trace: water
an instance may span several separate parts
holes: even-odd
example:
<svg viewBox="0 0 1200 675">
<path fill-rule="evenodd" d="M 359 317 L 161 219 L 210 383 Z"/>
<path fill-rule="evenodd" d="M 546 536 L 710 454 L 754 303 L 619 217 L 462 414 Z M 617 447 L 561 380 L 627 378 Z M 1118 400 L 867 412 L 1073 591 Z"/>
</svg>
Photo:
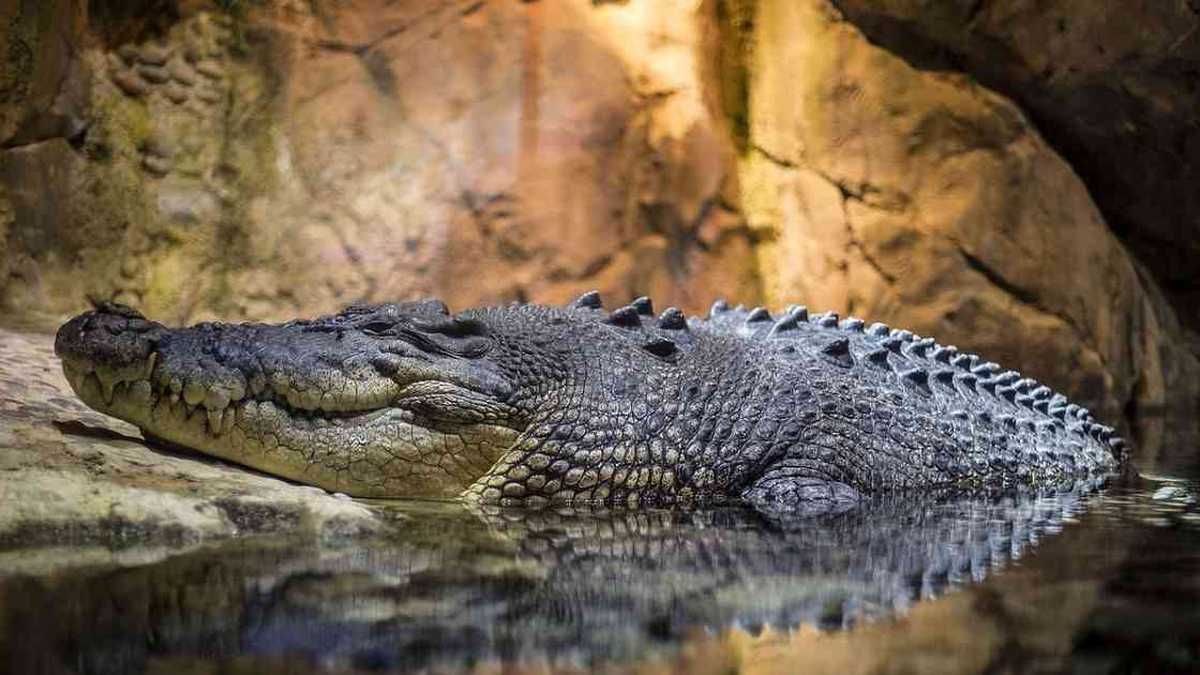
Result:
<svg viewBox="0 0 1200 675">
<path fill-rule="evenodd" d="M 12 672 L 292 672 L 625 670 L 696 672 L 1014 671 L 1197 672 L 1200 667 L 1200 488 L 1194 480 L 1144 474 L 1095 491 L 1084 484 L 1066 493 L 982 498 L 884 501 L 851 513 L 800 520 L 771 520 L 749 511 L 583 513 L 473 512 L 454 504 L 411 502 L 379 505 L 396 523 L 388 537 L 340 544 L 253 538 L 213 546 L 140 567 L 9 576 L 0 582 L 1 649 Z"/>
</svg>

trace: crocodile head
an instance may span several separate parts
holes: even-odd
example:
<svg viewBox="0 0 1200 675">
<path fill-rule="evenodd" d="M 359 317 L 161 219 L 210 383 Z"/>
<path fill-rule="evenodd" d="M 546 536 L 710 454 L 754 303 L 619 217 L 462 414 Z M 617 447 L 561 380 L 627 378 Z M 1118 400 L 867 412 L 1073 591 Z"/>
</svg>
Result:
<svg viewBox="0 0 1200 675">
<path fill-rule="evenodd" d="M 510 448 L 528 423 L 511 378 L 491 359 L 495 341 L 484 321 L 449 314 L 442 302 L 430 301 L 352 307 L 336 315 L 278 325 L 205 323 L 175 330 L 151 321 L 128 307 L 106 303 L 69 321 L 58 332 L 55 348 L 71 386 L 89 407 L 137 425 L 147 435 L 283 477 L 358 496 L 452 496 L 480 477 Z"/>
</svg>

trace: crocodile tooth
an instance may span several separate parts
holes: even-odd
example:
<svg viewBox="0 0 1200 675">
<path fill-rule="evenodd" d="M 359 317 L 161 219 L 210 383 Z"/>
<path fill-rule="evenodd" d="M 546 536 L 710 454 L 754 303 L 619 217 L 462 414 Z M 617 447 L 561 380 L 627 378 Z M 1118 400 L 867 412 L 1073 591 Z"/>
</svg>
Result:
<svg viewBox="0 0 1200 675">
<path fill-rule="evenodd" d="M 597 290 L 591 290 L 578 297 L 570 306 L 574 308 L 599 309 L 603 307 L 601 296 Z"/>
<path fill-rule="evenodd" d="M 93 371 L 96 377 L 106 404 L 111 405 L 114 398 L 115 387 L 119 380 L 114 372 L 106 368 L 100 368 Z"/>
<path fill-rule="evenodd" d="M 638 311 L 632 306 L 627 305 L 613 310 L 605 320 L 609 324 L 627 328 L 640 327 L 641 324 Z"/>
<path fill-rule="evenodd" d="M 260 396 L 267 388 L 267 378 L 260 372 L 255 372 L 250 376 L 248 384 L 249 386 L 249 391 L 252 396 Z"/>
<path fill-rule="evenodd" d="M 148 380 L 139 380 L 129 385 L 129 395 L 136 404 L 148 408 L 153 405 L 154 399 L 152 386 Z"/>
<path fill-rule="evenodd" d="M 226 390 L 222 388 L 214 386 L 208 390 L 204 398 L 204 406 L 210 409 L 223 409 L 227 407 L 231 399 L 230 393 Z"/>
<path fill-rule="evenodd" d="M 747 315 L 745 322 L 746 324 L 773 320 L 768 310 L 760 306 L 755 308 Z"/>
<path fill-rule="evenodd" d="M 230 401 L 238 401 L 245 397 L 247 384 L 242 376 L 239 373 L 236 378 L 231 382 L 227 383 L 229 387 L 226 393 Z"/>
<path fill-rule="evenodd" d="M 182 394 L 184 399 L 188 405 L 193 407 L 201 403 L 204 399 L 206 395 L 205 389 L 199 382 L 193 381 L 189 381 L 183 388 Z"/>
<path fill-rule="evenodd" d="M 646 296 L 640 296 L 631 302 L 630 306 L 634 308 L 639 314 L 647 316 L 653 315 L 653 305 L 651 299 Z"/>
<path fill-rule="evenodd" d="M 208 425 L 210 431 L 213 435 L 217 435 L 221 433 L 222 424 L 225 408 L 206 408 Z"/>
<path fill-rule="evenodd" d="M 686 317 L 682 311 L 675 307 L 669 307 L 660 314 L 658 321 L 658 327 L 662 329 L 671 330 L 687 330 L 687 322 Z"/>
</svg>

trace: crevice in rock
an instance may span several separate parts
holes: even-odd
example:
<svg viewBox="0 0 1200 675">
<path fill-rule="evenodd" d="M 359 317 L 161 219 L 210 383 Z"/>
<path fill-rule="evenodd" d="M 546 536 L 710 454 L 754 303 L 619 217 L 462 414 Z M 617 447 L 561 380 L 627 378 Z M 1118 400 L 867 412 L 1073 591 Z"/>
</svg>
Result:
<svg viewBox="0 0 1200 675">
<path fill-rule="evenodd" d="M 876 185 L 866 182 L 855 184 L 844 180 L 840 180 L 831 175 L 808 164 L 799 164 L 773 153 L 762 146 L 754 143 L 750 149 L 770 162 L 784 169 L 797 171 L 801 170 L 810 172 L 836 188 L 844 201 L 853 200 L 861 203 L 873 209 L 897 213 L 904 211 L 904 207 L 882 203 L 871 198 L 874 195 L 887 195 L 886 191 Z"/>
<path fill-rule="evenodd" d="M 1066 326 L 1074 333 L 1078 344 L 1094 354 L 1104 370 L 1111 374 L 1111 370 L 1103 353 L 1095 348 L 1090 333 L 1079 325 L 1070 317 L 1054 311 L 1046 307 L 1035 294 L 1011 282 L 996 270 L 958 245 L 957 249 L 967 267 L 981 276 L 994 286 L 1023 305 L 1041 314 L 1052 317 Z"/>
<path fill-rule="evenodd" d="M 750 147 L 750 91 L 757 4 L 756 0 L 715 0 L 713 12 L 715 16 L 719 38 L 716 45 L 715 64 L 718 97 L 721 115 L 728 126 L 731 138 L 737 150 L 744 153 Z"/>
<path fill-rule="evenodd" d="M 895 285 L 898 281 L 896 277 L 885 270 L 873 257 L 855 234 L 848 210 L 845 201 L 843 201 L 843 210 L 847 233 L 849 247 L 857 251 L 873 270 L 890 285 Z"/>
<path fill-rule="evenodd" d="M 797 163 L 775 154 L 758 144 L 752 144 L 751 149 L 773 164 L 785 169 L 796 170 L 809 167 L 802 167 Z M 829 181 L 837 186 L 836 181 Z"/>
<path fill-rule="evenodd" d="M 848 206 L 849 201 L 856 201 L 870 208 L 888 211 L 895 211 L 899 210 L 865 200 L 870 193 L 882 193 L 882 191 L 869 184 L 853 186 L 843 181 L 838 181 L 831 176 L 807 165 L 803 166 L 772 153 L 760 145 L 754 143 L 752 150 L 779 167 L 792 171 L 808 171 L 830 184 L 838 190 L 842 201 L 843 220 L 846 226 L 848 247 L 856 250 L 880 277 L 890 284 L 895 284 L 897 280 L 895 276 L 887 272 L 870 254 L 854 232 Z M 843 260 L 842 268 L 848 268 L 848 260 Z"/>
</svg>

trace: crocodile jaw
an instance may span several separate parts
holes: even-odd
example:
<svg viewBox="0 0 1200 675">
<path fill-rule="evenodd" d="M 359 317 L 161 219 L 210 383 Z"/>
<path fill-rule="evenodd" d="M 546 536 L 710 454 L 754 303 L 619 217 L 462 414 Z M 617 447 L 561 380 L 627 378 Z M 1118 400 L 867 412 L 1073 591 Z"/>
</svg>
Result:
<svg viewBox="0 0 1200 675">
<path fill-rule="evenodd" d="M 331 412 L 295 409 L 282 402 L 248 397 L 220 404 L 221 396 L 205 396 L 201 402 L 191 403 L 183 396 L 155 386 L 153 372 L 157 354 L 152 354 L 144 363 L 115 368 L 64 358 L 64 372 L 75 393 L 90 407 L 138 426 L 145 435 L 299 482 L 360 497 L 454 497 L 487 472 L 500 455 L 517 441 L 519 431 L 494 423 L 468 423 L 426 420 L 407 408 L 391 405 L 362 410 Z"/>
</svg>

